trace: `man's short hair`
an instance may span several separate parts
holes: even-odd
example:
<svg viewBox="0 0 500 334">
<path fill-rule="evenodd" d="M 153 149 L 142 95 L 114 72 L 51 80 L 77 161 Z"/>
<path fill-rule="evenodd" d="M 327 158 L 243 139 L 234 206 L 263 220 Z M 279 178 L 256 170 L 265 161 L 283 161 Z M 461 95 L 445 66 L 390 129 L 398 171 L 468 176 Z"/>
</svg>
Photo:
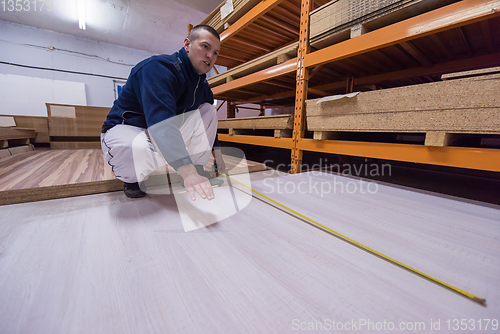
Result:
<svg viewBox="0 0 500 334">
<path fill-rule="evenodd" d="M 201 30 L 205 30 L 209 32 L 213 35 L 220 41 L 220 37 L 218 32 L 213 28 L 211 26 L 205 25 L 198 25 L 194 27 L 193 27 L 189 34 L 187 38 L 192 42 L 193 42 L 199 37 L 199 33 Z"/>
</svg>

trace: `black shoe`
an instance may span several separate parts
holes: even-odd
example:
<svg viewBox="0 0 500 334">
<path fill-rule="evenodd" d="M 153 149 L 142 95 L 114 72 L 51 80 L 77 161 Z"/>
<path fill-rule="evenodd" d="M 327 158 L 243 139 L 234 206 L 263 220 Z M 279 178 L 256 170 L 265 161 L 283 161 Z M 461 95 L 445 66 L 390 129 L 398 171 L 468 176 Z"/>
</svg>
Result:
<svg viewBox="0 0 500 334">
<path fill-rule="evenodd" d="M 124 182 L 124 192 L 127 197 L 132 198 L 140 198 L 146 196 L 146 193 L 140 189 L 139 185 L 136 181 L 136 183 L 128 183 Z"/>
</svg>

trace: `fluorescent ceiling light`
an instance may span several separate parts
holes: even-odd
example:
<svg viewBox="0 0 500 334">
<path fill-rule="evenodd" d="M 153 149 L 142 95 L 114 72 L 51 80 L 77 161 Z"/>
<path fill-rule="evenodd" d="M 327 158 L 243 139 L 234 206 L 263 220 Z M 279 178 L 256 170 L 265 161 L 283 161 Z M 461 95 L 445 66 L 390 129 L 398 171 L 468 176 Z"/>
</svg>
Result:
<svg viewBox="0 0 500 334">
<path fill-rule="evenodd" d="M 78 12 L 79 24 L 79 28 L 84 30 L 86 29 L 85 14 L 85 0 L 77 0 Z"/>
</svg>

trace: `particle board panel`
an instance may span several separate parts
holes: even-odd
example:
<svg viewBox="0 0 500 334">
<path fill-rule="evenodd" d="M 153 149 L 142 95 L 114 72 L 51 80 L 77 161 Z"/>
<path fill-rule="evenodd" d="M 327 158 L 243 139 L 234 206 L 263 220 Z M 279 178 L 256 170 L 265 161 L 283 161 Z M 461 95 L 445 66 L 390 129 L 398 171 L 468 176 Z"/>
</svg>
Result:
<svg viewBox="0 0 500 334">
<path fill-rule="evenodd" d="M 360 25 L 364 25 L 367 31 L 374 30 L 391 24 L 429 11 L 456 2 L 455 0 L 382 0 L 384 1 L 372 0 L 368 1 L 362 0 L 351 1 L 345 0 L 332 1 L 311 12 L 310 19 L 310 33 L 311 43 L 318 46 L 335 40 L 349 38 L 351 29 L 359 29 Z"/>
<path fill-rule="evenodd" d="M 500 73 L 500 67 L 487 67 L 489 68 L 485 68 L 477 70 L 463 71 L 459 72 L 449 73 L 441 75 L 441 79 L 444 80 L 449 80 L 458 79 L 477 76 L 484 76 L 484 75 Z"/>
<path fill-rule="evenodd" d="M 50 144 L 50 148 L 53 149 L 59 149 L 57 150 L 64 149 L 100 149 L 102 144 L 98 141 L 91 142 L 81 141 L 51 141 Z"/>
<path fill-rule="evenodd" d="M 4 222 L 0 227 L 2 246 L 0 290 L 0 321 L 2 332 L 72 332 L 77 331 L 135 333 L 140 332 L 211 333 L 276 333 L 289 332 L 312 325 L 320 332 L 332 332 L 327 326 L 333 323 L 357 323 L 357 333 L 374 332 L 366 326 L 368 320 L 375 324 L 392 323 L 397 329 L 400 323 L 418 325 L 421 332 L 432 332 L 438 320 L 443 331 L 448 332 L 448 319 L 496 319 L 500 311 L 498 249 L 499 242 L 498 209 L 388 186 L 371 195 L 337 193 L 322 197 L 317 194 L 279 193 L 276 188 L 291 183 L 308 182 L 308 173 L 251 182 L 254 188 L 269 192 L 274 187 L 272 196 L 305 214 L 351 233 L 356 232 L 358 237 L 405 257 L 416 251 L 413 262 L 424 271 L 442 266 L 439 270 L 450 284 L 456 284 L 487 299 L 488 306 L 484 307 L 367 253 L 256 199 L 237 214 L 201 230 L 184 233 L 174 196 L 167 195 L 131 200 L 118 193 L 112 193 L 0 207 Z M 319 175 L 314 181 L 332 183 L 331 175 Z M 352 179 L 339 176 L 338 182 L 348 184 Z"/>
<path fill-rule="evenodd" d="M 251 173 L 258 172 L 266 170 L 266 166 L 262 163 L 249 160 L 243 160 L 237 157 L 232 156 L 223 154 L 223 158 L 228 170 L 228 175 L 235 175 L 243 173 L 247 171 Z M 207 170 L 212 170 L 213 162 L 213 156 L 210 156 L 209 160 L 205 168 Z"/>
<path fill-rule="evenodd" d="M 293 126 L 293 121 L 290 115 L 273 115 L 269 116 L 247 117 L 227 119 L 222 119 L 218 120 L 218 129 L 254 129 L 291 129 Z"/>
<path fill-rule="evenodd" d="M 233 6 L 233 11 L 226 17 L 222 20 L 220 9 L 226 2 L 225 0 L 205 18 L 200 24 L 205 24 L 210 26 L 220 33 L 225 29 L 224 25 L 227 23 L 230 24 L 234 23 L 253 7 L 261 1 L 259 0 L 232 0 Z"/>
<path fill-rule="evenodd" d="M 211 87 L 215 87 L 233 80 L 264 69 L 276 65 L 280 64 L 290 59 L 297 58 L 298 42 L 296 42 L 260 57 L 235 67 L 208 79 L 207 80 Z"/>
<path fill-rule="evenodd" d="M 319 99 L 306 101 L 308 131 L 361 131 L 414 132 L 441 131 L 461 133 L 500 133 L 500 101 L 497 94 L 500 89 L 500 74 L 494 74 L 485 76 L 431 83 L 366 92 L 361 92 L 353 97 L 318 103 Z"/>
</svg>

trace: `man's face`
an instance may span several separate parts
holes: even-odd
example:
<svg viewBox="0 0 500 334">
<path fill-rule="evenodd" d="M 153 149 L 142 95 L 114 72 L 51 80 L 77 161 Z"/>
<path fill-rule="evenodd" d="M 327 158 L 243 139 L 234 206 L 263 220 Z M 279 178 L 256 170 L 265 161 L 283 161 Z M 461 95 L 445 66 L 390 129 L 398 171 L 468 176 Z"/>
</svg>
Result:
<svg viewBox="0 0 500 334">
<path fill-rule="evenodd" d="M 190 41 L 187 37 L 184 41 L 184 47 L 186 51 L 191 62 L 198 74 L 207 74 L 214 65 L 220 50 L 220 42 L 214 35 L 209 32 L 205 30 L 200 30 L 197 38 L 194 41 Z"/>
</svg>

